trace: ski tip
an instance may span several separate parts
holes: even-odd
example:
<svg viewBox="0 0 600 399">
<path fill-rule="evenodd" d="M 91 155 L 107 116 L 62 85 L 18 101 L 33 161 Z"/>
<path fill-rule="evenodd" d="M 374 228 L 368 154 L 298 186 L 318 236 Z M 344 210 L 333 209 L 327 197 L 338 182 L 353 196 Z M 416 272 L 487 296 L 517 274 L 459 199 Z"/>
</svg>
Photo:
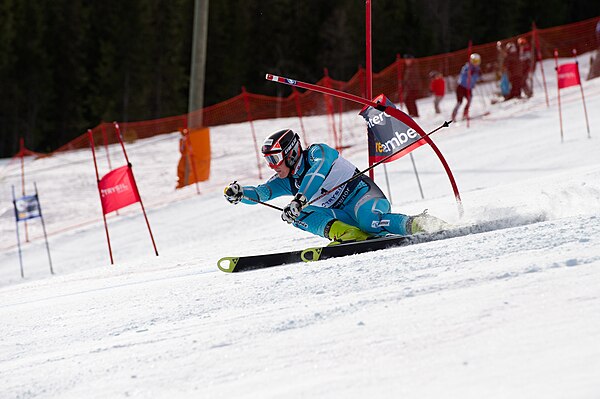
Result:
<svg viewBox="0 0 600 399">
<path fill-rule="evenodd" d="M 238 257 L 225 257 L 220 259 L 217 263 L 218 268 L 222 271 L 227 273 L 231 273 L 234 272 L 236 266 L 240 258 Z"/>
<path fill-rule="evenodd" d="M 302 261 L 307 262 L 311 262 L 319 260 L 321 253 L 323 249 L 322 247 L 316 247 L 314 248 L 309 248 L 302 251 L 301 256 Z"/>
</svg>

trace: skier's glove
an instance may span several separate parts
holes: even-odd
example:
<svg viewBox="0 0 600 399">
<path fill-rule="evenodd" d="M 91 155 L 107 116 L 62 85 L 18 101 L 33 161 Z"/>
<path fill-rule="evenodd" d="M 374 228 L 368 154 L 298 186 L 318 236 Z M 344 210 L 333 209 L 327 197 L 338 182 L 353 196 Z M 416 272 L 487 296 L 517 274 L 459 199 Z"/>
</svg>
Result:
<svg viewBox="0 0 600 399">
<path fill-rule="evenodd" d="M 305 196 L 301 194 L 297 194 L 294 198 L 283 210 L 282 215 L 281 213 L 282 220 L 288 223 L 293 223 L 295 219 L 299 216 L 302 209 L 306 204 L 307 200 Z"/>
<path fill-rule="evenodd" d="M 243 188 L 235 181 L 226 186 L 224 190 L 224 195 L 227 201 L 228 201 L 233 204 L 236 204 L 240 202 L 243 196 Z"/>
</svg>

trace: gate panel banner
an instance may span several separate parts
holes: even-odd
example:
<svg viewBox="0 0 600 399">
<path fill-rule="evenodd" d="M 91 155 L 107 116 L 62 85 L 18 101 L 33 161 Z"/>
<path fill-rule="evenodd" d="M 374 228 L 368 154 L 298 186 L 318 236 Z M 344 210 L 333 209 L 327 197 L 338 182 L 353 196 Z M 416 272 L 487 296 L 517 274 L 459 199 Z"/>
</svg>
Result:
<svg viewBox="0 0 600 399">
<path fill-rule="evenodd" d="M 22 221 L 39 217 L 41 216 L 40 208 L 38 199 L 36 195 L 32 195 L 28 196 L 24 196 L 19 198 L 14 201 L 15 213 L 17 221 Z"/>
<path fill-rule="evenodd" d="M 371 163 L 375 163 L 380 161 L 386 157 L 395 153 L 397 154 L 384 162 L 386 163 L 391 162 L 409 153 L 415 149 L 426 143 L 415 129 L 397 119 L 390 116 L 384 112 L 369 106 L 362 109 L 359 114 L 364 118 L 367 123 L 369 158 Z M 374 102 L 383 103 L 387 106 L 395 107 L 393 103 L 382 94 L 373 100 Z M 417 141 L 420 142 L 407 149 L 406 147 Z"/>
<path fill-rule="evenodd" d="M 99 183 L 103 213 L 107 214 L 132 204 L 140 201 L 140 196 L 135 186 L 132 171 L 127 165 L 113 170 L 104 176 Z"/>
<path fill-rule="evenodd" d="M 577 63 L 571 63 L 562 65 L 557 68 L 558 80 L 558 86 L 560 89 L 578 85 L 580 85 L 580 77 Z"/>
</svg>

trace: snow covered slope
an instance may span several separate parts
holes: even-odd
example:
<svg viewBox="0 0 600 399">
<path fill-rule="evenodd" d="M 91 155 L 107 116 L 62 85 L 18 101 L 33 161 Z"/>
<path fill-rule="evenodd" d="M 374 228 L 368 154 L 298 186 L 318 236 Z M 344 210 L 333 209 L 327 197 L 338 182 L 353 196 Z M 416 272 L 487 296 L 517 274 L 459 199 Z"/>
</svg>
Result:
<svg viewBox="0 0 600 399">
<path fill-rule="evenodd" d="M 413 152 L 426 199 L 422 200 L 408 156 L 387 166 L 395 212 L 416 213 L 425 209 L 454 223 L 545 215 L 543 222 L 480 234 L 308 264 L 297 264 L 231 275 L 220 272 L 215 265 L 220 256 L 252 254 L 322 244 L 324 240 L 293 229 L 281 221 L 277 212 L 262 206 L 229 205 L 222 197 L 222 186 L 235 179 L 245 184 L 259 183 L 251 132 L 247 123 L 211 129 L 213 156 L 211 180 L 200 185 L 201 196 L 192 186 L 175 192 L 178 133 L 129 144 L 128 150 L 161 256 L 155 257 L 138 204 L 108 218 L 116 265 L 110 267 L 90 152 L 85 150 L 25 163 L 28 184 L 36 180 L 48 226 L 55 276 L 49 276 L 45 247 L 37 219 L 27 224 L 31 241 L 23 246 L 26 280 L 20 278 L 10 191 L 12 183 L 20 190 L 19 168 L 5 168 L 0 189 L 0 398 L 211 397 L 277 398 L 326 397 L 594 398 L 600 394 L 600 88 L 600 80 L 584 82 L 592 138 L 588 140 L 578 87 L 561 91 L 566 140 L 561 144 L 554 77 L 547 75 L 551 106 L 547 109 L 540 85 L 532 99 L 488 105 L 475 96 L 473 114 L 490 111 L 490 115 L 472 121 L 469 129 L 463 120 L 432 136 L 452 168 L 463 197 L 465 217 L 460 221 L 450 186 L 441 165 L 427 146 Z M 363 123 L 355 113 L 344 114 L 345 155 L 361 169 L 367 162 Z M 327 117 L 311 117 L 304 120 L 309 141 L 328 141 Z M 282 127 L 300 128 L 296 118 L 254 122 L 259 139 Z M 420 100 L 420 123 L 427 132 L 444 121 L 433 113 L 432 99 Z M 455 100 L 448 94 L 441 105 L 449 115 Z M 377 167 L 376 179 L 387 193 L 383 168 Z M 119 166 L 119 148 L 111 148 L 112 167 Z M 100 168 L 109 170 L 100 149 Z"/>
</svg>

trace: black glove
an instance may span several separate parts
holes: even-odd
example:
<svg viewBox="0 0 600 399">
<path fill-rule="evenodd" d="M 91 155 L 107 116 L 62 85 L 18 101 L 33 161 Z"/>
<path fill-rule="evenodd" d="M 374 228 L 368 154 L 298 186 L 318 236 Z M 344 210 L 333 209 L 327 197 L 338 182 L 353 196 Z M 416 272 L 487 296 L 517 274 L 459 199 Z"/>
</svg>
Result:
<svg viewBox="0 0 600 399">
<path fill-rule="evenodd" d="M 243 196 L 243 188 L 235 181 L 224 188 L 224 195 L 227 200 L 228 201 L 233 204 L 236 204 L 240 202 Z"/>
<path fill-rule="evenodd" d="M 282 219 L 288 223 L 293 223 L 295 219 L 299 216 L 303 208 L 306 204 L 307 200 L 305 196 L 301 194 L 296 194 L 293 200 L 285 207 L 284 207 L 283 211 L 281 215 Z"/>
</svg>

